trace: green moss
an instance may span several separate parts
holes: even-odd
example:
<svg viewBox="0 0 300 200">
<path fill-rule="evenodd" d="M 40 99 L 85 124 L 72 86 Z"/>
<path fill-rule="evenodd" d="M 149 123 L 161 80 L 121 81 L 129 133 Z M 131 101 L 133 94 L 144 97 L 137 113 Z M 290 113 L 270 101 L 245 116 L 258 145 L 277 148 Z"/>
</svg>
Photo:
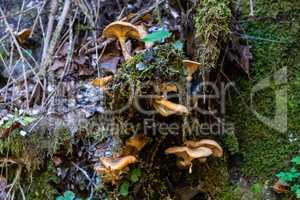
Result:
<svg viewBox="0 0 300 200">
<path fill-rule="evenodd" d="M 209 158 L 209 159 L 206 166 L 202 164 L 200 165 L 202 165 L 198 173 L 202 175 L 199 181 L 199 184 L 203 184 L 203 187 L 210 196 L 214 200 L 218 194 L 223 191 L 224 187 L 226 187 L 227 184 L 229 180 L 229 177 L 227 165 L 228 163 L 224 160 L 217 158 Z"/>
<path fill-rule="evenodd" d="M 52 163 L 53 162 L 48 162 L 48 165 L 45 171 L 44 169 L 43 172 L 36 172 L 33 177 L 30 189 L 26 198 L 32 200 L 38 200 L 42 199 L 49 200 L 55 199 L 55 197 L 58 193 L 55 188 L 55 184 L 58 184 L 59 180 L 57 176 L 56 177 L 56 172 L 55 168 Z"/>
<path fill-rule="evenodd" d="M 250 200 L 248 199 L 255 200 L 259 200 L 264 199 L 263 194 L 263 184 L 259 183 L 255 183 L 249 188 L 242 188 L 239 186 L 233 187 L 235 186 L 226 186 L 223 192 L 219 193 L 216 199 L 219 200 Z"/>
<path fill-rule="evenodd" d="M 234 154 L 239 152 L 239 142 L 235 134 L 233 133 L 228 133 L 225 135 L 224 142 L 225 146 L 227 150 L 228 150 L 230 154 Z"/>
<path fill-rule="evenodd" d="M 50 142 L 52 148 L 48 149 L 48 154 L 52 155 L 53 154 L 59 150 L 61 148 L 63 148 L 67 154 L 71 154 L 73 150 L 72 147 L 72 137 L 70 132 L 67 128 L 62 126 L 62 127 L 57 128 L 51 138 L 46 141 L 47 143 Z"/>
<path fill-rule="evenodd" d="M 200 3 L 198 8 L 197 13 L 195 17 L 196 28 L 196 32 L 199 39 L 201 45 L 198 50 L 198 56 L 203 66 L 212 67 L 214 68 L 216 64 L 219 59 L 220 50 L 223 42 L 226 41 L 228 35 L 230 31 L 230 27 L 231 11 L 229 7 L 230 1 L 226 0 L 205 0 Z"/>
<path fill-rule="evenodd" d="M 265 19 L 247 20 L 242 24 L 248 38 L 250 38 L 249 45 L 253 46 L 251 50 L 254 56 L 254 62 L 250 68 L 252 80 L 239 80 L 236 84 L 241 92 L 240 96 L 234 98 L 233 103 L 228 112 L 231 117 L 231 121 L 235 123 L 236 129 L 236 134 L 240 142 L 240 148 L 245 160 L 243 167 L 243 171 L 248 177 L 264 180 L 268 179 L 281 169 L 287 167 L 285 161 L 298 149 L 300 134 L 299 118 L 300 106 L 298 101 L 300 96 L 300 71 L 298 59 L 300 53 L 299 48 L 299 24 L 300 18 L 296 9 L 298 3 L 299 8 L 299 1 L 289 2 L 291 1 L 278 1 L 272 2 L 264 0 L 255 1 L 256 16 L 269 16 Z M 274 75 L 272 74 L 286 65 L 288 68 L 288 131 L 285 133 L 280 133 L 268 127 L 258 120 L 246 105 L 250 105 L 250 93 L 253 86 L 261 79 Z M 270 88 L 261 91 L 255 95 L 254 104 L 258 112 L 267 116 L 274 114 L 274 95 L 277 89 L 273 84 Z M 245 6 L 242 12 L 247 14 L 248 8 Z"/>
<path fill-rule="evenodd" d="M 30 137 L 24 137 L 19 134 L 19 130 L 16 130 L 11 133 L 8 138 L 0 140 L 0 153 L 1 157 L 3 157 L 8 156 L 16 159 L 25 164 L 28 171 L 33 171 L 38 168 L 42 161 L 44 153 L 41 146 L 39 145 L 38 144 L 41 138 L 41 137 L 37 135 Z"/>
<path fill-rule="evenodd" d="M 110 91 L 114 93 L 113 99 L 107 98 L 107 106 L 109 107 L 118 106 L 123 105 L 128 103 L 129 97 L 132 97 L 133 95 L 150 94 L 154 94 L 154 90 L 153 86 L 165 82 L 171 81 L 175 82 L 180 83 L 184 80 L 185 81 L 186 72 L 183 66 L 182 61 L 185 57 L 182 50 L 175 49 L 173 45 L 168 43 L 148 50 L 142 53 L 138 54 L 128 61 L 123 64 L 120 69 L 114 77 L 114 82 L 109 86 Z"/>
<path fill-rule="evenodd" d="M 219 193 L 216 199 L 219 200 L 241 200 L 242 193 L 239 187 L 236 187 L 229 186 L 225 187 L 221 193 Z"/>
<path fill-rule="evenodd" d="M 184 68 L 182 65 L 182 60 L 184 57 L 183 52 L 174 48 L 173 44 L 165 44 L 146 51 L 142 53 L 138 54 L 128 61 L 123 64 L 118 72 L 115 77 L 114 87 L 120 87 L 120 83 L 125 84 L 127 83 L 136 85 L 140 85 L 141 82 L 160 79 L 165 80 L 170 80 L 175 81 L 179 79 L 179 76 L 184 74 Z"/>
</svg>

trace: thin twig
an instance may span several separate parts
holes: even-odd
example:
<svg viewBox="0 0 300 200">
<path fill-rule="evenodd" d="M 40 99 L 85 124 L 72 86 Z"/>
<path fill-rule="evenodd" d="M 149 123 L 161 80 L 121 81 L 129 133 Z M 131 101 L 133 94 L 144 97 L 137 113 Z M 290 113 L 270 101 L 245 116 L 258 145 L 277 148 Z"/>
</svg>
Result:
<svg viewBox="0 0 300 200">
<path fill-rule="evenodd" d="M 40 9 L 37 8 L 38 12 L 37 10 L 37 15 L 32 26 L 32 30 L 30 36 L 31 38 L 35 30 L 36 25 L 38 22 L 40 18 L 40 16 L 47 2 L 47 0 L 45 0 Z"/>
<path fill-rule="evenodd" d="M 19 180 L 22 170 L 23 166 L 19 164 L 17 169 L 15 177 L 11 185 L 11 186 L 6 195 L 6 199 L 5 197 L 6 200 L 8 196 L 9 198 L 9 195 L 12 191 L 15 186 Z"/>
<path fill-rule="evenodd" d="M 67 16 L 71 5 L 71 0 L 65 0 L 63 10 L 58 23 L 52 37 L 51 41 L 49 45 L 49 48 L 47 48 L 47 54 L 43 63 L 42 76 L 44 76 L 44 88 L 47 88 L 46 83 L 47 85 L 46 76 L 48 69 L 52 62 L 52 58 L 54 54 L 55 48 L 56 46 L 61 33 Z M 45 89 L 43 92 L 43 96 L 42 105 L 44 105 L 46 94 L 47 91 Z M 53 74 L 49 74 L 51 81 L 54 79 L 54 75 Z"/>
<path fill-rule="evenodd" d="M 58 4 L 57 0 L 52 0 L 51 2 L 50 13 L 48 19 L 47 31 L 46 32 L 46 37 L 44 41 L 44 45 L 43 50 L 41 62 L 42 61 L 41 65 L 42 64 L 43 65 L 45 61 L 46 55 L 48 48 L 52 31 L 53 29 L 54 18 L 58 5 Z"/>
<path fill-rule="evenodd" d="M 129 21 L 134 24 L 134 23 L 138 22 L 141 18 L 150 13 L 161 4 L 164 2 L 165 2 L 165 0 L 161 0 L 159 1 L 148 8 L 141 11 L 135 16 L 130 20 Z"/>
<path fill-rule="evenodd" d="M 96 185 L 91 179 L 86 171 L 73 162 L 72 163 L 73 167 L 74 166 L 83 173 L 84 176 L 88 179 L 90 183 L 92 183 L 95 188 L 96 186 Z"/>
<path fill-rule="evenodd" d="M 65 22 L 67 16 L 70 8 L 71 2 L 71 0 L 65 0 L 64 3 L 64 5 L 62 13 L 60 17 L 60 19 L 53 34 L 47 53 L 47 55 L 44 63 L 45 65 L 45 67 L 44 72 L 47 73 L 48 68 L 50 65 L 52 61 L 52 56 L 53 58 L 55 48 L 59 38 Z"/>
<path fill-rule="evenodd" d="M 2 20 L 6 18 L 9 18 L 17 16 L 23 14 L 25 14 L 36 8 L 36 7 L 40 6 L 41 3 L 38 3 L 38 4 L 34 6 L 23 11 L 19 11 L 15 13 L 9 15 L 5 15 L 0 17 L 0 20 Z"/>
</svg>

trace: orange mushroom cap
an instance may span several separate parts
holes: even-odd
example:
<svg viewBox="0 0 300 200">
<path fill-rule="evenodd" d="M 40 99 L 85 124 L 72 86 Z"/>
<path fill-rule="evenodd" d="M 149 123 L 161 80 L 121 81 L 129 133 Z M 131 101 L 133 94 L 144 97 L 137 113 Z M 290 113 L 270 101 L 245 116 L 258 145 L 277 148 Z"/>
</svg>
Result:
<svg viewBox="0 0 300 200">
<path fill-rule="evenodd" d="M 117 39 L 120 37 L 131 37 L 135 39 L 140 40 L 140 33 L 137 27 L 131 24 L 131 23 L 121 21 L 117 21 L 109 24 L 103 31 L 103 35 L 108 38 L 116 37 Z"/>
<path fill-rule="evenodd" d="M 164 93 L 173 92 L 177 92 L 177 88 L 176 84 L 172 83 L 163 83 L 158 86 L 158 87 L 160 91 Z"/>
<path fill-rule="evenodd" d="M 148 143 L 149 139 L 143 134 L 138 134 L 136 135 L 135 135 L 126 140 L 125 144 L 126 146 L 130 146 L 135 148 L 139 151 Z"/>
<path fill-rule="evenodd" d="M 174 154 L 179 157 L 183 159 L 184 160 L 179 162 L 181 166 L 186 167 L 191 166 L 191 164 L 192 160 L 196 159 L 200 159 L 206 158 L 212 154 L 212 152 L 209 148 L 203 147 L 194 148 L 184 147 L 171 147 L 165 150 L 166 155 L 167 154 Z"/>
<path fill-rule="evenodd" d="M 109 38 L 117 38 L 120 43 L 121 49 L 122 47 L 122 52 L 125 59 L 126 60 L 130 59 L 131 57 L 126 47 L 126 42 L 127 38 L 133 38 L 139 40 L 141 39 L 140 33 L 137 27 L 127 22 L 119 21 L 117 21 L 110 24 L 104 29 L 103 33 L 104 37 Z"/>
<path fill-rule="evenodd" d="M 186 146 L 191 148 L 204 147 L 210 148 L 212 151 L 214 156 L 217 157 L 222 157 L 223 155 L 223 150 L 221 146 L 215 141 L 210 139 L 203 139 L 199 141 L 193 141 L 189 140 L 184 142 L 184 143 Z"/>
<path fill-rule="evenodd" d="M 165 117 L 169 116 L 173 114 L 181 115 L 185 115 L 189 113 L 188 109 L 184 106 L 180 104 L 176 104 L 172 102 L 162 98 L 155 98 L 152 103 L 154 108 L 163 116 Z"/>
<path fill-rule="evenodd" d="M 182 61 L 187 70 L 188 75 L 187 80 L 190 81 L 192 80 L 192 75 L 198 70 L 201 65 L 200 63 L 194 61 L 188 60 L 184 60 Z"/>
<path fill-rule="evenodd" d="M 104 90 L 106 89 L 106 85 L 113 80 L 113 76 L 109 75 L 111 76 L 108 76 L 97 78 L 91 82 L 92 85 L 96 87 L 99 87 Z"/>
<path fill-rule="evenodd" d="M 30 28 L 26 28 L 20 31 L 21 32 L 16 32 L 14 33 L 18 42 L 21 44 L 25 43 L 29 38 L 32 32 L 32 29 Z"/>
<path fill-rule="evenodd" d="M 131 164 L 138 162 L 135 156 L 128 155 L 130 156 L 125 156 L 120 158 L 104 157 L 100 158 L 100 161 L 103 166 L 111 171 L 117 171 L 122 170 L 127 167 Z"/>
<path fill-rule="evenodd" d="M 104 181 L 105 182 L 109 182 L 110 180 L 114 186 L 121 178 L 121 176 L 126 170 L 129 165 L 137 162 L 137 161 L 136 157 L 129 155 L 131 156 L 126 156 L 118 158 L 106 157 L 104 157 L 100 158 L 100 163 L 101 161 L 102 166 L 94 166 L 94 168 L 98 174 L 101 174 Z"/>
</svg>

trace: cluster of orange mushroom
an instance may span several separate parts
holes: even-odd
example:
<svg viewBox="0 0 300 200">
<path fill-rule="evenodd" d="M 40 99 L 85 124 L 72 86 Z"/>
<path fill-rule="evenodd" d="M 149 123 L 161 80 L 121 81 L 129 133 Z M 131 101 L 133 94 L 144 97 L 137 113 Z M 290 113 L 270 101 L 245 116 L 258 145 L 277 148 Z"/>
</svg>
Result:
<svg viewBox="0 0 300 200">
<path fill-rule="evenodd" d="M 177 146 L 171 147 L 165 150 L 166 155 L 167 154 L 174 154 L 180 159 L 178 163 L 179 167 L 184 168 L 188 168 L 189 166 L 190 172 L 191 174 L 192 170 L 192 161 L 196 159 L 201 162 L 201 163 L 206 162 L 207 158 L 212 155 L 216 157 L 222 157 L 223 155 L 223 150 L 219 144 L 213 140 L 207 139 L 203 139 L 199 141 L 193 141 L 189 140 L 185 142 L 184 141 L 184 146 Z"/>
<path fill-rule="evenodd" d="M 160 89 L 163 93 L 164 94 L 153 99 L 152 104 L 156 111 L 160 113 L 162 116 L 167 117 L 174 114 L 179 115 L 188 115 L 189 111 L 187 107 L 183 105 L 174 103 L 166 99 L 167 93 L 170 92 L 176 92 L 177 88 L 175 84 L 171 84 L 165 83 L 160 85 Z M 193 74 L 199 69 L 201 65 L 200 63 L 188 60 L 183 60 L 183 64 L 185 67 L 187 71 L 187 81 L 191 81 L 192 79 Z"/>
<path fill-rule="evenodd" d="M 115 185 L 121 178 L 123 174 L 127 172 L 129 165 L 133 164 L 137 162 L 138 162 L 137 155 L 140 150 L 148 143 L 148 138 L 143 134 L 138 134 L 136 135 L 131 137 L 125 141 L 125 147 L 124 145 L 122 156 L 114 158 L 115 157 L 102 157 L 99 159 L 102 166 L 95 166 L 95 169 L 98 174 L 103 176 L 103 181 L 106 182 L 111 182 Z"/>
<path fill-rule="evenodd" d="M 138 134 L 126 140 L 121 156 L 115 157 L 101 157 L 100 160 L 101 166 L 95 166 L 95 169 L 99 175 L 103 175 L 103 181 L 105 182 L 109 181 L 115 184 L 120 180 L 123 174 L 127 172 L 129 166 L 138 162 L 138 154 L 148 142 L 148 138 L 143 134 Z M 182 147 L 171 147 L 165 150 L 165 154 L 175 154 L 180 158 L 179 165 L 181 167 L 190 167 L 191 170 L 193 160 L 196 159 L 204 163 L 211 154 L 216 157 L 220 157 L 223 155 L 223 151 L 219 144 L 212 140 L 205 139 L 196 142 L 192 141 L 186 141 Z M 116 38 L 120 45 L 125 62 L 126 61 L 132 58 L 130 52 L 126 46 L 126 40 L 129 38 L 139 40 L 148 33 L 144 30 L 127 22 L 121 21 L 117 21 L 108 25 L 103 32 L 103 36 L 107 38 Z M 152 105 L 158 113 L 165 117 L 172 115 L 188 115 L 189 111 L 187 107 L 183 105 L 174 103 L 167 99 L 167 94 L 170 92 L 177 92 L 177 86 L 172 83 L 163 83 L 158 85 L 158 89 L 162 94 L 154 97 L 152 100 Z M 191 81 L 195 72 L 201 67 L 200 63 L 188 60 L 183 60 L 182 62 L 186 69 L 187 73 L 187 81 Z M 107 88 L 107 84 L 112 81 L 113 77 L 111 76 L 98 78 L 91 83 L 95 86 L 98 86 L 104 90 Z"/>
<path fill-rule="evenodd" d="M 149 141 L 147 137 L 143 134 L 137 134 L 139 135 L 133 136 L 126 140 L 125 145 L 123 149 L 123 155 L 119 157 L 115 158 L 111 157 L 104 157 L 100 158 L 100 162 L 102 166 L 95 167 L 95 169 L 99 175 L 102 175 L 104 182 L 111 182 L 116 185 L 121 178 L 123 174 L 127 172 L 129 165 L 133 164 L 138 162 L 137 154 Z M 203 139 L 199 141 L 193 141 L 189 140 L 184 143 L 184 146 L 176 146 L 168 148 L 165 151 L 166 154 L 174 154 L 181 159 L 178 163 L 179 167 L 184 168 L 189 168 L 190 174 L 192 171 L 192 161 L 196 159 L 200 161 L 201 163 L 206 162 L 207 158 L 212 155 L 216 157 L 223 157 L 223 150 L 219 144 L 213 140 L 207 139 Z"/>
</svg>

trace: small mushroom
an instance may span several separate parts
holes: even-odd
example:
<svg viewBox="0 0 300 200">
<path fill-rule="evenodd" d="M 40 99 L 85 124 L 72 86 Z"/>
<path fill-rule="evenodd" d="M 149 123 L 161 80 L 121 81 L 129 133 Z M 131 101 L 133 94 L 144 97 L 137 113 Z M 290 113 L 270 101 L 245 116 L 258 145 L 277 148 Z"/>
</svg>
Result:
<svg viewBox="0 0 300 200">
<path fill-rule="evenodd" d="M 132 155 L 137 153 L 138 152 L 148 143 L 149 139 L 143 134 L 138 134 L 131 137 L 125 141 L 125 146 L 123 151 L 125 155 Z"/>
<path fill-rule="evenodd" d="M 109 38 L 117 38 L 120 44 L 124 58 L 125 60 L 129 60 L 131 57 L 126 47 L 126 42 L 127 38 L 133 38 L 139 40 L 140 40 L 140 33 L 137 27 L 127 22 L 117 21 L 110 24 L 104 29 L 103 33 L 104 37 Z"/>
<path fill-rule="evenodd" d="M 158 88 L 160 92 L 166 93 L 173 92 L 177 92 L 177 88 L 176 84 L 172 83 L 163 83 L 159 85 L 158 84 Z"/>
<path fill-rule="evenodd" d="M 192 148 L 202 147 L 206 147 L 212 150 L 213 154 L 213 156 L 218 157 L 222 157 L 223 155 L 223 150 L 222 148 L 216 141 L 208 139 L 203 139 L 199 141 L 193 141 L 189 140 L 184 142 L 185 146 Z"/>
<path fill-rule="evenodd" d="M 192 75 L 198 70 L 201 65 L 200 63 L 194 61 L 188 60 L 184 60 L 182 61 L 187 70 L 188 76 L 187 75 L 187 80 L 190 81 L 192 80 Z"/>
<path fill-rule="evenodd" d="M 104 90 L 106 89 L 106 85 L 110 82 L 111 82 L 113 78 L 110 74 L 110 76 L 108 76 L 97 78 L 91 82 L 92 85 L 96 87 L 99 87 Z"/>
<path fill-rule="evenodd" d="M 280 182 L 282 181 L 278 181 L 274 184 L 273 189 L 275 192 L 280 194 L 281 193 L 287 192 L 289 188 L 289 185 L 286 183 Z"/>
<path fill-rule="evenodd" d="M 163 98 L 155 98 L 152 103 L 154 107 L 162 116 L 167 117 L 173 114 L 181 115 L 185 115 L 189 113 L 188 108 L 180 104 L 176 104 Z"/>
<path fill-rule="evenodd" d="M 212 151 L 208 148 L 204 147 L 192 148 L 186 147 L 182 146 L 184 147 L 171 147 L 165 150 L 165 153 L 168 154 L 174 154 L 178 157 L 184 159 L 178 162 L 181 167 L 187 168 L 185 167 L 190 167 L 192 166 L 192 162 L 194 159 L 198 159 L 205 158 L 211 155 L 212 153 Z"/>
<path fill-rule="evenodd" d="M 30 36 L 32 32 L 32 29 L 30 28 L 26 28 L 24 29 L 19 32 L 14 32 L 14 34 L 18 42 L 18 43 L 22 45 L 26 43 Z"/>
<path fill-rule="evenodd" d="M 175 83 L 160 83 L 162 84 L 157 84 L 155 87 L 155 91 L 160 94 L 161 94 L 163 98 L 167 98 L 168 93 L 171 92 L 176 92 L 178 91 L 177 87 Z"/>
<path fill-rule="evenodd" d="M 103 166 L 104 167 L 95 167 L 95 170 L 100 174 L 109 176 L 112 182 L 112 184 L 116 184 L 119 179 L 120 181 L 121 176 L 126 170 L 130 164 L 133 164 L 137 162 L 137 160 L 135 156 L 129 155 L 130 156 L 119 157 L 121 158 L 104 157 L 100 158 L 100 161 Z"/>
<path fill-rule="evenodd" d="M 126 140 L 125 145 L 127 146 L 131 146 L 135 148 L 139 151 L 148 143 L 148 138 L 143 134 L 139 134 L 134 136 L 133 136 Z"/>
</svg>

